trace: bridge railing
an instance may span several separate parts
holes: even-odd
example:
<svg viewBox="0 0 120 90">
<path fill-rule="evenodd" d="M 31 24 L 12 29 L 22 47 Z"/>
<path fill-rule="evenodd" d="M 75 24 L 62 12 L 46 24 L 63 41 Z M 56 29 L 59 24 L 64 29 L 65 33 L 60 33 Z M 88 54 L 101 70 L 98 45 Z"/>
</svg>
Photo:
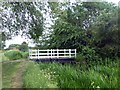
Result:
<svg viewBox="0 0 120 90">
<path fill-rule="evenodd" d="M 42 50 L 36 49 L 38 50 L 33 49 L 29 49 L 29 58 L 31 59 L 35 59 L 48 58 L 76 58 L 76 49 L 50 49 Z"/>
</svg>

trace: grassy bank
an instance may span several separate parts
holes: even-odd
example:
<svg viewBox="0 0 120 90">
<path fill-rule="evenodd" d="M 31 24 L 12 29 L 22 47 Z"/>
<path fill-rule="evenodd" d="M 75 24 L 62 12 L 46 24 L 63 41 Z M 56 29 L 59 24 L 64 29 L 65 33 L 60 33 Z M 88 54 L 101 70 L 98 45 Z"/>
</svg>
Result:
<svg viewBox="0 0 120 90">
<path fill-rule="evenodd" d="M 24 75 L 24 87 L 28 88 L 32 87 L 33 88 L 48 88 L 52 87 L 65 88 L 117 88 L 118 70 L 118 66 L 116 61 L 109 63 L 106 65 L 94 65 L 91 67 L 86 67 L 88 68 L 84 69 L 83 70 L 84 66 L 76 65 L 64 65 L 56 63 L 38 63 L 40 64 L 34 63 L 30 63 Z"/>
</svg>

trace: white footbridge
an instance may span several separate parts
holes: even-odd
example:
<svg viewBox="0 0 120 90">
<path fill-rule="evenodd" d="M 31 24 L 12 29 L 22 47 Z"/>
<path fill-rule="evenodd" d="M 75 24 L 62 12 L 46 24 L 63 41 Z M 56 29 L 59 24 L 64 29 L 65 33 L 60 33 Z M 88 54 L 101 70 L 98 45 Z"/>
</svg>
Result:
<svg viewBox="0 0 120 90">
<path fill-rule="evenodd" d="M 61 58 L 65 59 L 63 58 L 76 58 L 76 49 L 48 49 L 44 50 L 36 49 L 29 49 L 29 59 L 50 59 L 48 58 L 52 59 L 57 58 L 57 59 Z"/>
</svg>

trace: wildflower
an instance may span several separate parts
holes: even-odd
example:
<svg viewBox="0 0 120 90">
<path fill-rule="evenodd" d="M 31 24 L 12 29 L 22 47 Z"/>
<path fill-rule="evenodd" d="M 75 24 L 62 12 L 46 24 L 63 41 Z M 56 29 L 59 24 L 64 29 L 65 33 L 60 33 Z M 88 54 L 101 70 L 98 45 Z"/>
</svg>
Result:
<svg viewBox="0 0 120 90">
<path fill-rule="evenodd" d="M 93 85 L 95 83 L 93 82 L 90 84 Z"/>
<path fill-rule="evenodd" d="M 45 77 L 47 77 L 46 74 Z"/>
<path fill-rule="evenodd" d="M 55 74 L 57 72 L 52 72 Z"/>
<path fill-rule="evenodd" d="M 96 88 L 100 88 L 98 85 Z"/>
</svg>

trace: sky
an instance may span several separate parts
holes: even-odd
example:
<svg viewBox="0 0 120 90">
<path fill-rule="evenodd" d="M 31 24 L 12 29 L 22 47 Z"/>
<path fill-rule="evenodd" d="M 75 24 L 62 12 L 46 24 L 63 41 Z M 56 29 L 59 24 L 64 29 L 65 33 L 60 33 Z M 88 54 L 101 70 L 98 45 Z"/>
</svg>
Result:
<svg viewBox="0 0 120 90">
<path fill-rule="evenodd" d="M 5 48 L 9 47 L 10 44 L 20 44 L 25 41 L 26 42 L 28 43 L 28 46 L 33 46 L 31 47 L 35 46 L 32 41 L 32 40 L 25 39 L 25 37 L 22 37 L 19 35 L 15 37 L 12 37 L 14 38 L 10 40 L 6 40 L 5 44 L 6 42 L 6 47 Z M 105 1 L 112 2 L 118 5 L 118 3 L 120 0 L 107 0 Z"/>
<path fill-rule="evenodd" d="M 105 1 L 112 2 L 118 5 L 118 3 L 120 0 L 107 0 Z"/>
</svg>

